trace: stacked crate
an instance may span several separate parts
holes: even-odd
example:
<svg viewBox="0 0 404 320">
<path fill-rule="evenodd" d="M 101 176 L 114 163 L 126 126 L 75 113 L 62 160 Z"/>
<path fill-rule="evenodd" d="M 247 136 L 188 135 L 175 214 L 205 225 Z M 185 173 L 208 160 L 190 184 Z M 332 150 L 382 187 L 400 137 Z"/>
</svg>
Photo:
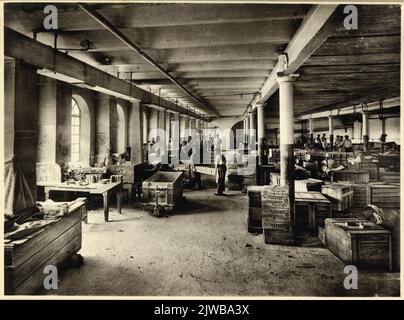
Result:
<svg viewBox="0 0 404 320">
<path fill-rule="evenodd" d="M 227 184 L 228 190 L 238 191 L 242 191 L 243 187 L 243 180 L 244 182 L 243 176 L 235 174 L 229 174 L 227 178 L 228 178 L 228 182 Z"/>
<path fill-rule="evenodd" d="M 369 183 L 358 183 L 345 181 L 341 181 L 340 184 L 346 184 L 351 186 L 353 191 L 353 207 L 363 207 L 367 206 L 372 203 L 371 202 L 371 187 Z"/>
<path fill-rule="evenodd" d="M 321 190 L 321 186 L 325 183 L 323 182 L 325 181 L 316 179 L 308 178 L 310 179 L 299 180 L 295 180 L 295 191 L 298 192 L 318 191 L 319 193 Z"/>
<path fill-rule="evenodd" d="M 400 183 L 400 172 L 394 171 L 387 171 L 383 168 L 380 168 L 379 173 L 380 181 L 388 183 Z"/>
<path fill-rule="evenodd" d="M 266 187 L 262 186 L 248 186 L 247 193 L 249 198 L 248 221 L 247 219 L 248 231 L 250 233 L 257 233 L 262 234 L 262 215 L 261 194 L 261 190 Z"/>
<path fill-rule="evenodd" d="M 332 171 L 332 181 L 338 182 L 340 181 L 359 182 L 363 183 L 367 183 L 370 181 L 369 174 L 369 173 L 365 171 L 351 170 L 342 170 L 340 171 Z"/>
<path fill-rule="evenodd" d="M 369 174 L 369 180 L 370 182 L 374 182 L 379 180 L 379 168 L 378 161 L 370 160 L 366 160 L 364 159 L 359 162 L 357 162 L 353 164 L 349 163 L 348 168 L 350 169 L 354 169 L 360 171 L 368 172 Z"/>
<path fill-rule="evenodd" d="M 323 184 L 321 193 L 328 196 L 331 200 L 333 204 L 333 208 L 335 211 L 342 212 L 352 208 L 353 202 L 353 189 L 351 185 L 336 183 L 328 183 L 324 185 Z"/>
<path fill-rule="evenodd" d="M 323 195 L 319 192 L 314 191 L 310 192 L 301 192 L 295 191 L 295 207 L 296 225 L 301 224 L 298 222 L 302 221 L 301 216 L 304 213 L 308 212 L 308 223 L 310 229 L 315 230 L 319 226 L 324 226 L 324 222 L 326 218 L 332 217 L 332 209 L 331 202 Z"/>
<path fill-rule="evenodd" d="M 371 203 L 379 207 L 384 208 L 400 208 L 400 185 L 398 184 L 374 183 L 370 184 L 371 190 Z"/>
<path fill-rule="evenodd" d="M 293 229 L 292 228 L 294 209 L 291 205 L 289 192 L 290 192 L 289 187 L 277 186 L 268 186 L 261 191 L 262 215 L 262 224 L 265 243 L 270 244 L 293 245 L 294 241 Z"/>
</svg>

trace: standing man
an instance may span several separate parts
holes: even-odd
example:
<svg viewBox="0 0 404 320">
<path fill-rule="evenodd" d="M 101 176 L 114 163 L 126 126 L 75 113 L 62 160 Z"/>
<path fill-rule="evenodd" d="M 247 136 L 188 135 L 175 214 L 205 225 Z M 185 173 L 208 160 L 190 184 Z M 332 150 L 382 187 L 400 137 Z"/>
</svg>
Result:
<svg viewBox="0 0 404 320">
<path fill-rule="evenodd" d="M 225 180 L 227 168 L 226 163 L 226 159 L 224 155 L 219 152 L 215 157 L 215 162 L 217 189 L 217 193 L 214 194 L 217 195 L 224 195 L 225 185 Z"/>
<path fill-rule="evenodd" d="M 344 151 L 347 152 L 353 152 L 353 145 L 351 140 L 350 140 L 348 135 L 345 135 L 345 140 L 343 142 Z"/>
</svg>

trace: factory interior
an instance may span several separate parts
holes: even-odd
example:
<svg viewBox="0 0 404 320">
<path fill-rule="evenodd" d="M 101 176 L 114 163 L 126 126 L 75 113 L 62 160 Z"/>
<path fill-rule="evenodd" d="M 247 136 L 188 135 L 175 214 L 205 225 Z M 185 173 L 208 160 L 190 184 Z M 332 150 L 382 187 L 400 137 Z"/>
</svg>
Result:
<svg viewBox="0 0 404 320">
<path fill-rule="evenodd" d="M 369 5 L 238 3 L 4 3 L 4 274 L 6 295 L 65 296 L 275 297 L 400 297 L 400 88 L 401 5 Z M 51 278 L 53 270 L 57 273 L 56 282 Z M 349 275 L 355 275 L 347 285 Z"/>
</svg>

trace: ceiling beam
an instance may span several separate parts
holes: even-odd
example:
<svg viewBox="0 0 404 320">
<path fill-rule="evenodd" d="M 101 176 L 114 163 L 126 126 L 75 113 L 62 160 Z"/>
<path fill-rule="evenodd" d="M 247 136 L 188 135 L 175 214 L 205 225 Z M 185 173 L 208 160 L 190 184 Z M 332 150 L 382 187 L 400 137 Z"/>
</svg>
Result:
<svg viewBox="0 0 404 320">
<path fill-rule="evenodd" d="M 119 28 L 141 28 L 216 24 L 229 23 L 241 23 L 259 21 L 273 21 L 302 19 L 307 11 L 307 5 L 278 4 L 274 5 L 266 4 L 222 4 L 194 3 L 158 4 L 127 3 L 123 4 L 96 4 L 91 6 L 107 18 Z M 83 31 L 102 29 L 100 25 L 91 20 L 87 19 L 85 13 L 71 8 L 62 3 L 58 3 L 58 9 L 60 14 L 59 25 L 62 30 Z M 43 11 L 43 6 L 39 6 L 36 10 L 26 11 L 29 4 L 23 5 L 5 4 L 5 22 L 10 23 L 24 21 L 33 29 L 41 25 L 44 16 Z"/>
<path fill-rule="evenodd" d="M 159 97 L 116 77 L 56 50 L 46 45 L 32 39 L 5 26 L 4 31 L 4 53 L 5 55 L 34 66 L 40 69 L 50 70 L 59 74 L 69 77 L 82 84 L 94 88 L 98 87 L 108 91 L 112 94 L 116 93 L 129 99 L 135 99 L 147 103 L 159 105 L 166 109 L 184 114 L 187 114 L 202 119 L 201 116 Z"/>
<path fill-rule="evenodd" d="M 191 97 L 197 104 L 201 106 L 207 111 L 215 115 L 219 115 L 217 111 L 212 107 L 203 102 L 192 94 L 192 93 L 180 83 L 165 70 L 149 56 L 143 51 L 143 49 L 133 42 L 117 28 L 113 25 L 106 19 L 96 11 L 92 9 L 88 4 L 80 3 L 79 5 L 81 9 L 98 22 L 102 25 L 116 37 L 144 59 L 145 60 L 156 68 L 160 72 Z"/>
<path fill-rule="evenodd" d="M 295 72 L 320 46 L 332 33 L 336 27 L 337 17 L 334 13 L 337 7 L 337 5 L 313 5 L 289 43 L 285 51 L 289 61 L 285 67 L 283 60 L 279 60 L 277 64 L 257 94 L 250 103 L 254 110 L 257 104 L 262 104 L 277 90 L 278 86 L 277 80 L 279 71 L 285 74 L 291 74 Z M 341 18 L 338 22 L 342 23 Z M 334 18 L 330 19 L 333 15 L 334 14 Z"/>
<path fill-rule="evenodd" d="M 314 112 L 316 113 L 302 115 L 295 118 L 298 121 L 308 120 L 310 118 L 324 118 L 331 114 L 335 116 L 341 115 L 352 114 L 357 113 L 362 111 L 362 104 L 357 104 L 359 105 L 354 105 L 340 109 L 336 109 L 328 111 Z M 400 106 L 400 97 L 396 97 L 384 100 L 383 101 L 383 106 L 382 110 Z M 380 111 L 380 102 L 379 101 L 373 102 L 367 104 L 366 111 L 370 112 L 373 111 Z"/>
</svg>

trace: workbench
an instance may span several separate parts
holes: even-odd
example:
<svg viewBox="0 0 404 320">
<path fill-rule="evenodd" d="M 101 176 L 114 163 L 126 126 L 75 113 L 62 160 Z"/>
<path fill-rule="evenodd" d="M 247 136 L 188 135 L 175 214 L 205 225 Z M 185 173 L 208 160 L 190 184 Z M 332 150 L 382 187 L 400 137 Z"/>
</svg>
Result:
<svg viewBox="0 0 404 320">
<path fill-rule="evenodd" d="M 122 180 L 117 182 L 111 182 L 104 184 L 100 182 L 95 183 L 87 185 L 82 185 L 68 184 L 67 182 L 59 183 L 39 183 L 38 186 L 44 187 L 45 197 L 46 200 L 50 198 L 50 192 L 53 191 L 68 192 L 66 193 L 73 192 L 86 193 L 90 195 L 102 195 L 103 199 L 104 218 L 106 222 L 108 222 L 109 216 L 109 197 L 114 194 L 116 194 L 117 202 L 118 212 L 121 213 L 122 196 Z M 86 215 L 85 220 L 86 224 L 88 220 Z"/>
</svg>

